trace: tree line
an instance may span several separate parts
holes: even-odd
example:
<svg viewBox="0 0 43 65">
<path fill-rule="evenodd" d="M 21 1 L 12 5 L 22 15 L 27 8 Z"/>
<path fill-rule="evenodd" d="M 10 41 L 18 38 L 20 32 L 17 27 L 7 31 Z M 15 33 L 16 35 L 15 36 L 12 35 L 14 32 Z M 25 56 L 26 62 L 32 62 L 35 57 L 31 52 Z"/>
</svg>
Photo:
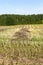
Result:
<svg viewBox="0 0 43 65">
<path fill-rule="evenodd" d="M 3 14 L 5 15 L 0 15 L 0 25 L 6 26 L 11 25 L 19 25 L 23 24 L 21 25 L 26 24 L 43 24 L 43 14 L 39 14 L 35 15 L 36 14 L 30 15 L 20 15 L 8 14 Z"/>
</svg>

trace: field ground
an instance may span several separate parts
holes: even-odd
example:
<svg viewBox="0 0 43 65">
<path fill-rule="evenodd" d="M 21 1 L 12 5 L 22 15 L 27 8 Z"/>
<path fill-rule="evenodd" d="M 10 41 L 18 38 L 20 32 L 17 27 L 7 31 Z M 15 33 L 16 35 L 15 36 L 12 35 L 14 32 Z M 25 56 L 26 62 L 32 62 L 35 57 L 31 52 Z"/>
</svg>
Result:
<svg viewBox="0 0 43 65">
<path fill-rule="evenodd" d="M 8 26 L 0 26 L 0 65 L 43 65 L 43 24 L 39 24 L 41 25 L 22 25 Z"/>
</svg>

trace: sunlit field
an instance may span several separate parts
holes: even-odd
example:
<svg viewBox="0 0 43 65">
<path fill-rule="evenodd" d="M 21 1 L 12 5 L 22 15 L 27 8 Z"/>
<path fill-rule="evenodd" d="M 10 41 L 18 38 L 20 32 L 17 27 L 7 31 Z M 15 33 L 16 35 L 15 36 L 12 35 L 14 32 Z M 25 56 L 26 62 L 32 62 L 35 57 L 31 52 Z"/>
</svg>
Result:
<svg viewBox="0 0 43 65">
<path fill-rule="evenodd" d="M 0 65 L 43 65 L 43 24 L 39 24 L 41 25 L 38 24 L 36 25 L 22 25 L 8 26 L 0 26 Z"/>
</svg>

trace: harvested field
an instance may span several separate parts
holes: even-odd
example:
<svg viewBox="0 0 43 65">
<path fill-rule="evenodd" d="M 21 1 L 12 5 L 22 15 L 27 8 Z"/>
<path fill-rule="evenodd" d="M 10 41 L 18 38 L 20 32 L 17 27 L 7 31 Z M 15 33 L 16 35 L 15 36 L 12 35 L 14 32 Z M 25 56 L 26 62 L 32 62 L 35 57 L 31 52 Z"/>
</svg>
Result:
<svg viewBox="0 0 43 65">
<path fill-rule="evenodd" d="M 8 26 L 1 26 L 0 29 L 0 65 L 43 65 L 43 25 L 41 24 L 39 25 L 22 25 Z"/>
</svg>

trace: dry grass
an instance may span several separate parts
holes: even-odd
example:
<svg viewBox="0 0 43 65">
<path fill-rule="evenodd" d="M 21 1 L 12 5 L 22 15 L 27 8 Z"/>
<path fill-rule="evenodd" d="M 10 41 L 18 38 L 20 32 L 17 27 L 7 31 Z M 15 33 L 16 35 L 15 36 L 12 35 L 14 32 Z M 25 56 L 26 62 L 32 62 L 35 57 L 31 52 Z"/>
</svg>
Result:
<svg viewBox="0 0 43 65">
<path fill-rule="evenodd" d="M 0 30 L 0 65 L 43 65 L 43 25 L 23 25 L 25 26 L 21 25 L 22 26 L 19 25 L 17 26 L 10 26 L 6 27 L 8 26 L 2 27 L 4 26 L 0 27 L 1 32 Z M 2 31 L 2 29 L 3 29 L 3 30 Z"/>
</svg>

